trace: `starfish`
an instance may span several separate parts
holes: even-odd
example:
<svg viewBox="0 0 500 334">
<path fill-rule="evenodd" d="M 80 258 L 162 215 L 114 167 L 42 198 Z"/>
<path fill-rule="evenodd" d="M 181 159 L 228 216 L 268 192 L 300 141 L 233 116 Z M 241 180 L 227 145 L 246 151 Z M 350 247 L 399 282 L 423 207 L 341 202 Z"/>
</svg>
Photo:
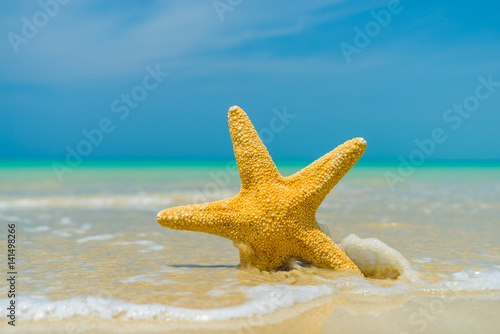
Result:
<svg viewBox="0 0 500 334">
<path fill-rule="evenodd" d="M 337 244 L 321 230 L 315 218 L 315 213 L 328 193 L 359 159 L 366 149 L 366 141 L 361 138 L 355 138 L 344 143 L 295 174 L 285 177 L 281 175 L 247 115 L 241 108 L 234 106 L 228 110 L 229 128 L 241 181 L 241 190 L 235 197 L 214 202 L 169 208 L 158 213 L 157 222 L 166 228 L 201 232 L 212 234 L 232 240 L 235 246 L 240 252 L 240 266 L 254 266 L 261 270 L 269 271 L 281 269 L 292 260 L 308 263 L 322 268 L 359 270 Z"/>
</svg>

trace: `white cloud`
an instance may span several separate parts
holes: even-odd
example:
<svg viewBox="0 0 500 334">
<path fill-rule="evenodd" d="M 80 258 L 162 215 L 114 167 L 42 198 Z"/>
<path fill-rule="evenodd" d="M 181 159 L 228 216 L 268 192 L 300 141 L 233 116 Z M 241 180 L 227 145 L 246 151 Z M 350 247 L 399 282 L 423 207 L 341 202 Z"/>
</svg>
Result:
<svg viewBox="0 0 500 334">
<path fill-rule="evenodd" d="M 157 2 L 135 18 L 133 10 L 109 11 L 97 10 L 93 7 L 97 2 L 71 2 L 60 9 L 58 14 L 50 20 L 28 44 L 20 46 L 20 52 L 16 55 L 7 44 L 7 50 L 0 55 L 0 61 L 11 66 L 1 68 L 2 76 L 5 81 L 26 82 L 60 82 L 101 78 L 118 78 L 142 72 L 145 65 L 158 62 L 171 66 L 205 61 L 206 53 L 212 54 L 212 61 L 220 62 L 219 66 L 227 62 L 224 52 L 249 41 L 296 34 L 315 25 L 351 13 L 346 8 L 341 11 L 321 10 L 340 1 L 291 2 L 285 5 L 260 1 L 254 2 L 244 1 L 225 17 L 221 23 L 210 1 L 162 3 Z M 9 31 L 20 32 L 22 16 L 30 17 L 39 7 L 27 7 L 20 5 L 5 15 Z M 274 55 L 263 65 L 272 70 L 278 59 Z M 288 64 L 293 61 L 289 59 L 279 64 Z"/>
</svg>

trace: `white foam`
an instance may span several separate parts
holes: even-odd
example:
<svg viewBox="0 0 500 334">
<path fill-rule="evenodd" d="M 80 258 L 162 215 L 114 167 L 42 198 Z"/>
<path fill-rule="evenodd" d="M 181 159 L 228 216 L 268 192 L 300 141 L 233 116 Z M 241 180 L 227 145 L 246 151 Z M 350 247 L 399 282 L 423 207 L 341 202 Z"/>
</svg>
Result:
<svg viewBox="0 0 500 334">
<path fill-rule="evenodd" d="M 500 270 L 494 269 L 486 271 L 482 271 L 467 269 L 463 270 L 452 274 L 446 279 L 434 283 L 428 284 L 423 283 L 417 286 L 416 289 L 423 292 L 444 293 L 465 292 L 500 292 Z"/>
<path fill-rule="evenodd" d="M 122 283 L 130 283 L 143 282 L 141 281 L 148 282 L 152 282 L 151 279 L 151 275 L 143 274 L 139 275 L 133 276 L 132 277 L 119 281 Z"/>
<path fill-rule="evenodd" d="M 98 235 L 81 238 L 76 240 L 77 243 L 84 243 L 90 241 L 103 241 L 111 239 L 115 237 L 116 236 L 108 234 L 104 234 L 102 235 Z"/>
<path fill-rule="evenodd" d="M 436 282 L 429 282 L 422 278 L 418 271 L 413 268 L 409 262 L 401 253 L 375 238 L 362 239 L 353 233 L 342 240 L 339 245 L 368 278 L 397 278 L 398 284 L 389 287 L 376 285 L 376 281 L 359 280 L 349 277 L 356 287 L 348 292 L 352 294 L 380 295 L 389 294 L 405 294 L 415 292 L 443 293 L 500 291 L 500 271 L 490 264 L 477 262 L 470 263 L 467 269 L 453 273 L 440 275 L 443 279 Z M 428 263 L 433 261 L 429 258 L 421 258 L 414 261 L 418 263 Z"/>
<path fill-rule="evenodd" d="M 236 286 L 229 289 L 226 283 L 207 291 L 210 296 L 222 298 L 228 292 L 240 291 L 247 295 L 246 301 L 236 306 L 206 309 L 185 308 L 161 304 L 136 304 L 116 299 L 84 295 L 65 300 L 53 301 L 45 297 L 23 296 L 19 298 L 19 316 L 26 320 L 58 320 L 96 317 L 101 319 L 118 320 L 146 320 L 150 319 L 171 320 L 181 320 L 197 322 L 217 321 L 263 315 L 298 304 L 314 300 L 324 296 L 336 295 L 348 298 L 352 296 L 366 296 L 371 298 L 418 294 L 426 294 L 462 292 L 500 292 L 500 271 L 494 266 L 477 262 L 472 264 L 466 269 L 455 273 L 443 274 L 442 280 L 434 282 L 425 281 L 399 252 L 377 239 L 363 239 L 351 234 L 339 244 L 368 277 L 398 278 L 394 280 L 367 279 L 356 274 L 346 276 L 341 274 L 336 278 L 327 278 L 317 275 L 318 285 L 263 284 L 252 286 L 239 285 L 237 281 L 230 284 Z M 155 272 L 128 277 L 118 283 L 131 284 L 144 281 L 157 285 L 172 284 L 169 280 L 156 281 L 178 271 L 189 272 L 190 268 L 176 268 L 163 265 Z M 159 250 L 160 246 L 149 240 L 136 240 L 138 241 L 115 242 L 116 245 L 125 246 L 137 245 L 152 250 Z M 78 239 L 79 242 L 108 240 L 116 236 L 103 234 Z M 191 294 L 190 299 L 197 299 L 196 294 L 192 291 L 185 291 Z M 424 263 L 432 260 L 427 258 L 422 258 Z"/>
<path fill-rule="evenodd" d="M 44 232 L 49 231 L 51 227 L 43 225 L 33 228 L 24 228 L 24 231 L 31 233 Z"/>
<path fill-rule="evenodd" d="M 52 301 L 44 297 L 19 297 L 19 315 L 21 319 L 38 321 L 43 320 L 60 320 L 78 317 L 83 318 L 94 317 L 102 319 L 129 320 L 146 320 L 150 319 L 173 320 L 182 320 L 198 322 L 217 321 L 261 315 L 273 312 L 279 309 L 289 307 L 297 303 L 303 303 L 332 293 L 333 289 L 329 285 L 312 286 L 270 285 L 265 284 L 245 289 L 250 300 L 236 306 L 210 309 L 204 309 L 184 308 L 158 304 L 134 304 L 114 299 L 90 296 L 82 296 L 60 301 Z M 7 301 L 3 298 L 2 305 Z"/>
<path fill-rule="evenodd" d="M 103 208 L 107 207 L 120 208 L 128 208 L 132 207 L 138 209 L 155 209 L 171 205 L 173 200 L 163 194 L 148 194 L 118 195 L 111 194 L 107 195 L 77 196 L 24 197 L 20 198 L 0 198 L 0 209 L 29 209 L 52 208 Z"/>
<path fill-rule="evenodd" d="M 339 295 L 343 295 L 347 297 L 352 296 L 385 297 L 399 295 L 408 295 L 412 293 L 412 288 L 411 283 L 397 280 L 391 282 L 394 284 L 386 285 L 381 285 L 379 280 L 369 280 L 359 275 L 351 276 L 334 279 L 322 279 L 328 282 L 335 290 Z"/>
<path fill-rule="evenodd" d="M 164 246 L 159 245 L 149 240 L 137 240 L 139 241 L 123 242 L 115 242 L 116 245 L 140 245 L 145 247 L 147 248 L 139 251 L 143 252 L 151 250 L 156 251 L 163 250 Z"/>
<path fill-rule="evenodd" d="M 65 238 L 73 236 L 71 235 L 73 234 L 63 231 L 53 231 L 52 233 L 60 237 L 64 237 Z"/>
<path fill-rule="evenodd" d="M 428 257 L 423 257 L 425 258 L 414 258 L 411 260 L 415 263 L 423 264 L 427 263 L 431 263 L 432 261 L 432 259 Z"/>
<path fill-rule="evenodd" d="M 326 284 L 312 285 L 265 284 L 251 287 L 245 286 L 235 287 L 240 291 L 246 293 L 247 301 L 237 306 L 207 309 L 184 308 L 160 304 L 135 304 L 116 299 L 84 295 L 66 300 L 52 301 L 46 297 L 24 296 L 19 297 L 19 316 L 26 320 L 61 320 L 75 318 L 86 318 L 95 317 L 100 319 L 130 321 L 156 319 L 168 321 L 173 320 L 182 320 L 196 322 L 217 321 L 240 318 L 246 318 L 256 315 L 262 315 L 327 296 L 335 294 L 348 298 L 351 296 L 386 297 L 419 293 L 471 292 L 500 291 L 500 271 L 495 269 L 491 271 L 476 271 L 467 269 L 462 271 L 451 274 L 444 280 L 432 283 L 426 282 L 422 280 L 418 282 L 407 282 L 400 280 L 395 280 L 390 284 L 382 284 L 380 280 L 368 280 L 358 275 L 345 276 L 334 279 L 318 278 Z M 150 282 L 157 285 L 161 285 L 168 282 L 153 282 L 160 275 L 154 273 L 143 275 L 139 275 L 124 279 L 121 283 L 133 283 L 143 281 Z M 207 291 L 210 295 L 222 298 L 227 290 L 218 288 Z M 0 303 L 5 303 L 6 299 L 2 299 Z M 197 298 L 193 293 L 190 298 Z"/>
<path fill-rule="evenodd" d="M 141 282 L 145 282 L 150 283 L 154 285 L 158 285 L 175 284 L 175 282 L 169 279 L 165 279 L 160 281 L 156 281 L 154 280 L 162 277 L 160 274 L 156 273 L 150 273 L 148 274 L 142 274 L 130 277 L 126 279 L 121 280 L 120 282 L 125 284 L 132 283 Z"/>
<path fill-rule="evenodd" d="M 68 217 L 62 217 L 59 222 L 62 225 L 70 225 L 72 224 L 72 220 Z"/>
<path fill-rule="evenodd" d="M 84 234 L 88 232 L 92 227 L 92 224 L 88 223 L 84 223 L 83 225 L 78 228 L 71 231 L 77 234 Z"/>
</svg>

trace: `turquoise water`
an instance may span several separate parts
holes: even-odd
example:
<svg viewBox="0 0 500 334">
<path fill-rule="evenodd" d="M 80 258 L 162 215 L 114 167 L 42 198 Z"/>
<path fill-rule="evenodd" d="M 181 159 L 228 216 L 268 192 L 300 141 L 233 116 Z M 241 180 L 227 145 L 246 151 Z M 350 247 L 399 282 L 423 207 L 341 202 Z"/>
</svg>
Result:
<svg viewBox="0 0 500 334">
<path fill-rule="evenodd" d="M 215 332 L 226 330 L 276 331 L 276 324 L 286 332 L 300 332 L 294 318 L 310 325 L 310 332 L 333 332 L 333 328 L 368 330 L 381 333 L 469 331 L 492 332 L 499 326 L 500 294 L 500 163 L 463 162 L 427 164 L 391 187 L 387 180 L 388 173 L 401 176 L 396 165 L 377 163 L 356 165 L 327 197 L 317 212 L 317 220 L 337 243 L 354 233 L 363 239 L 375 238 L 384 243 L 379 248 L 370 240 L 351 245 L 358 254 L 357 263 L 373 261 L 374 254 L 387 256 L 397 266 L 408 262 L 407 274 L 395 280 L 356 277 L 326 270 L 298 267 L 288 272 L 265 273 L 238 269 L 238 253 L 229 240 L 205 234 L 168 230 L 156 224 L 156 213 L 168 207 L 221 199 L 235 195 L 239 189 L 239 178 L 232 162 L 186 162 L 165 163 L 139 162 L 87 162 L 64 175 L 61 183 L 47 162 L 3 162 L 0 166 L 0 220 L 17 225 L 19 260 L 19 328 L 28 331 L 43 328 L 74 333 L 131 329 L 144 321 L 159 326 L 150 330 L 178 332 L 211 328 Z M 288 176 L 307 165 L 309 161 L 277 163 L 281 173 Z M 426 318 L 419 309 L 446 305 Z"/>
</svg>

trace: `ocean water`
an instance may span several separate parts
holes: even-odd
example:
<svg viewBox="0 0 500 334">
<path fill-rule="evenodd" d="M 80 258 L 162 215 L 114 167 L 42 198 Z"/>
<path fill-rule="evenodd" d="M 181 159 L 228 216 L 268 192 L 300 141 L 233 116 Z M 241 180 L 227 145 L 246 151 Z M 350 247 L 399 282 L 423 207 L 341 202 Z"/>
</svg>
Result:
<svg viewBox="0 0 500 334">
<path fill-rule="evenodd" d="M 156 222 L 156 213 L 168 207 L 221 199 L 236 195 L 239 189 L 239 179 L 232 163 L 151 164 L 145 162 L 137 166 L 130 163 L 88 164 L 76 168 L 59 182 L 49 164 L 3 163 L 0 167 L 0 214 L 2 242 L 7 250 L 7 224 L 16 224 L 16 317 L 16 328 L 6 324 L 7 282 L 3 279 L 0 303 L 4 315 L 0 328 L 1 333 L 94 333 L 99 332 L 120 333 L 154 332 L 189 333 L 358 333 L 362 331 L 373 333 L 499 333 L 500 326 L 500 166 L 448 164 L 420 167 L 392 188 L 386 181 L 386 173 L 399 173 L 395 166 L 376 164 L 355 166 L 327 197 L 317 212 L 317 220 L 334 241 L 338 242 L 368 278 L 349 272 L 328 270 L 298 265 L 288 271 L 268 272 L 238 268 L 238 252 L 229 240 L 206 234 L 165 229 Z M 306 162 L 279 164 L 281 174 L 288 175 L 305 166 Z M 7 276 L 7 262 L 5 258 L 2 272 Z"/>
</svg>

